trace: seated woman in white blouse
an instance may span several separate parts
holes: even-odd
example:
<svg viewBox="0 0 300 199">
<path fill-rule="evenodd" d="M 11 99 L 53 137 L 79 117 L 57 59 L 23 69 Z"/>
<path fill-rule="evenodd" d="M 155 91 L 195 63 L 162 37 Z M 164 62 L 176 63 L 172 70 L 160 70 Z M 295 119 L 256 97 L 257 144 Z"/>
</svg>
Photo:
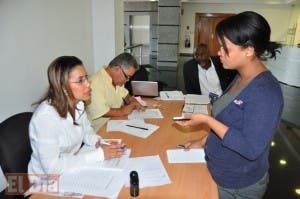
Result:
<svg viewBox="0 0 300 199">
<path fill-rule="evenodd" d="M 77 57 L 69 56 L 63 56 L 55 59 L 50 65 L 48 69 L 48 74 L 49 88 L 46 94 L 38 103 L 39 105 L 34 113 L 29 126 L 29 132 L 32 151 L 31 159 L 28 166 L 28 174 L 60 174 L 69 169 L 81 167 L 87 164 L 111 158 L 120 157 L 124 153 L 122 149 L 125 144 L 109 143 L 112 145 L 101 145 L 100 142 L 101 137 L 95 133 L 91 127 L 84 110 L 84 101 L 89 99 L 91 95 L 91 89 L 83 63 Z M 77 153 L 83 143 L 92 146 L 96 149 L 88 153 Z"/>
</svg>

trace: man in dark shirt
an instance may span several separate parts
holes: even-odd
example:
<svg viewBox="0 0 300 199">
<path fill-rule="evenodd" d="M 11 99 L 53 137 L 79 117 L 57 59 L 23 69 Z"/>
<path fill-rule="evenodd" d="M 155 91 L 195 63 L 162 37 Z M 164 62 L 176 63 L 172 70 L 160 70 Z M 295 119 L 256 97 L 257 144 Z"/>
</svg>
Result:
<svg viewBox="0 0 300 199">
<path fill-rule="evenodd" d="M 209 93 L 213 93 L 220 96 L 227 87 L 232 81 L 236 74 L 236 70 L 230 70 L 224 69 L 220 60 L 218 56 L 210 57 L 208 48 L 206 44 L 199 44 L 196 49 L 194 54 L 194 58 L 185 63 L 183 68 L 183 72 L 186 92 L 189 94 L 200 94 L 209 95 Z"/>
</svg>

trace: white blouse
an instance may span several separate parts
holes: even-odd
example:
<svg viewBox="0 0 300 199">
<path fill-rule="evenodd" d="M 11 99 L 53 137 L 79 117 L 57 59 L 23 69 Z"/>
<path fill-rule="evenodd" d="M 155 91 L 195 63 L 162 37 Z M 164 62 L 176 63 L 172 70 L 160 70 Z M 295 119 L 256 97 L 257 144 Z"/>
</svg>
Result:
<svg viewBox="0 0 300 199">
<path fill-rule="evenodd" d="M 38 107 L 34 113 L 30 122 L 29 128 L 30 144 L 31 142 L 32 152 L 31 159 L 28 166 L 28 174 L 60 174 L 67 170 L 80 167 L 93 162 L 104 160 L 104 154 L 102 148 L 99 148 L 88 153 L 76 154 L 80 148 L 82 142 L 91 146 L 95 146 L 96 143 L 101 137 L 97 135 L 91 127 L 84 110 L 84 103 L 80 101 L 77 105 L 77 110 L 75 112 L 76 123 L 79 124 L 74 126 L 72 116 L 68 113 L 67 118 L 61 118 L 55 108 L 46 101 L 43 101 Z"/>
</svg>

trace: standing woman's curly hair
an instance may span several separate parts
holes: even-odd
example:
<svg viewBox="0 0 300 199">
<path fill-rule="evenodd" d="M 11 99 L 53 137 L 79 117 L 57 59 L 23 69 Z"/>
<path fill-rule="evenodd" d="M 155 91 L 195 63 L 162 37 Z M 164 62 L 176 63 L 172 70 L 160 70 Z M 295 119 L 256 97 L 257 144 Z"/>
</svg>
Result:
<svg viewBox="0 0 300 199">
<path fill-rule="evenodd" d="M 258 58 L 262 58 L 262 56 L 268 56 L 271 58 L 276 58 L 276 54 L 281 46 L 281 44 L 275 42 L 271 42 L 270 39 L 271 30 L 269 25 L 265 18 L 257 13 L 250 11 L 246 11 L 230 17 L 225 19 L 218 24 L 216 28 L 216 34 L 220 40 L 226 53 L 228 54 L 228 49 L 225 43 L 224 37 L 228 38 L 233 44 L 247 48 L 246 47 L 250 46 L 255 49 L 255 53 Z"/>
<path fill-rule="evenodd" d="M 39 104 L 45 100 L 47 100 L 57 111 L 62 118 L 66 118 L 69 111 L 73 119 L 74 124 L 76 124 L 75 119 L 75 110 L 76 108 L 75 99 L 69 85 L 69 77 L 72 70 L 77 66 L 82 66 L 83 64 L 81 60 L 74 56 L 62 56 L 57 58 L 49 65 L 47 73 L 48 73 L 48 77 L 49 87 L 44 97 L 34 104 Z"/>
</svg>

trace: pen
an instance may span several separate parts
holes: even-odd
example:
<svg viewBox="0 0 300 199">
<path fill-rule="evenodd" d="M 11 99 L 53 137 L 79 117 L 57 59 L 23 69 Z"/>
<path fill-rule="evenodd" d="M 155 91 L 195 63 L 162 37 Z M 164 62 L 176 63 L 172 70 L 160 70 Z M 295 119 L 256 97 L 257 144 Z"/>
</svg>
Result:
<svg viewBox="0 0 300 199">
<path fill-rule="evenodd" d="M 186 149 L 185 145 L 181 144 L 178 144 L 177 147 L 178 148 Z"/>
<path fill-rule="evenodd" d="M 141 127 L 130 125 L 124 125 L 126 126 L 139 129 L 146 130 L 150 130 L 147 128 Z"/>
<path fill-rule="evenodd" d="M 169 96 L 167 92 L 165 93 L 167 98 L 169 98 Z"/>
<path fill-rule="evenodd" d="M 105 140 L 101 139 L 100 142 L 100 144 L 110 146 L 111 144 Z M 119 147 L 119 149 L 124 150 L 126 149 L 126 145 L 123 145 Z"/>
<path fill-rule="evenodd" d="M 100 144 L 109 146 L 112 145 L 108 142 L 102 139 L 100 140 Z"/>
<path fill-rule="evenodd" d="M 128 105 L 127 101 L 126 100 L 123 96 L 122 98 L 123 102 L 124 105 Z"/>
</svg>

